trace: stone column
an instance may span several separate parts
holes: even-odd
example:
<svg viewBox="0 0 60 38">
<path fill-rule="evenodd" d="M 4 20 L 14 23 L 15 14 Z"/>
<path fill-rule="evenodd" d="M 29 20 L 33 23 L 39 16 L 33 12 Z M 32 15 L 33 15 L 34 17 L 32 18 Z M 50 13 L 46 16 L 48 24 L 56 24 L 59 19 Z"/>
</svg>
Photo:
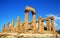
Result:
<svg viewBox="0 0 60 38">
<path fill-rule="evenodd" d="M 54 19 L 55 18 L 51 19 L 51 26 L 52 24 L 51 29 L 52 31 L 56 31 L 54 29 Z"/>
<path fill-rule="evenodd" d="M 39 15 L 38 20 L 38 30 L 41 31 L 42 29 L 42 19 Z"/>
<path fill-rule="evenodd" d="M 4 26 L 2 28 L 2 32 L 5 32 L 5 23 Z"/>
<path fill-rule="evenodd" d="M 23 31 L 23 27 L 24 27 L 22 22 L 20 22 L 20 33 L 24 32 Z"/>
<path fill-rule="evenodd" d="M 14 29 L 14 19 L 12 19 L 12 26 Z"/>
<path fill-rule="evenodd" d="M 14 27 L 14 19 L 12 19 L 12 25 L 10 26 L 11 30 L 11 32 L 15 32 Z"/>
<path fill-rule="evenodd" d="M 11 24 L 9 27 L 9 31 L 11 32 Z"/>
<path fill-rule="evenodd" d="M 25 13 L 25 17 L 24 28 L 26 32 L 28 29 L 28 10 L 26 8 Z"/>
<path fill-rule="evenodd" d="M 10 23 L 6 24 L 6 32 L 9 32 L 9 24 Z"/>
<path fill-rule="evenodd" d="M 47 31 L 51 31 L 50 20 L 49 18 L 46 18 L 46 23 Z"/>
<path fill-rule="evenodd" d="M 32 13 L 32 26 L 33 30 L 36 30 L 36 17 L 35 19 L 36 15 L 35 13 Z"/>
<path fill-rule="evenodd" d="M 16 32 L 19 32 L 20 21 L 20 17 L 18 15 L 16 23 Z"/>
<path fill-rule="evenodd" d="M 41 24 L 41 30 L 43 33 L 44 29 L 44 19 L 42 19 Z"/>
</svg>

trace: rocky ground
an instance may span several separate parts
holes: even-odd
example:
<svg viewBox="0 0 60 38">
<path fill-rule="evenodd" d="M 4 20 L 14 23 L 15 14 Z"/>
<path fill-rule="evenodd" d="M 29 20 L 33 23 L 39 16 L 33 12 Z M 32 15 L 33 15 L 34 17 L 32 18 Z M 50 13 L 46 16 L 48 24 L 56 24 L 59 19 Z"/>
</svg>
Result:
<svg viewBox="0 0 60 38">
<path fill-rule="evenodd" d="M 18 34 L 20 35 L 12 36 L 14 35 L 8 36 L 0 36 L 0 38 L 60 38 L 60 35 L 57 34 L 57 36 L 54 34 Z"/>
</svg>

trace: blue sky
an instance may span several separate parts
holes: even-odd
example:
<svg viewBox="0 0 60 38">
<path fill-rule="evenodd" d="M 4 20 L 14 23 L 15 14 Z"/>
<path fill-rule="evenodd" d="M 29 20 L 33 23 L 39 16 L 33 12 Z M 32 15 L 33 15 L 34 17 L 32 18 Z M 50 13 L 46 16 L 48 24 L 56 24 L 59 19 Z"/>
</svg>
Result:
<svg viewBox="0 0 60 38">
<path fill-rule="evenodd" d="M 0 32 L 1 30 L 3 25 L 8 23 L 9 21 L 11 24 L 12 19 L 14 19 L 16 25 L 16 20 L 17 16 L 20 16 L 20 21 L 23 22 L 24 22 L 24 16 L 25 12 L 24 14 L 24 9 L 26 6 L 30 6 L 34 8 L 36 11 L 36 20 L 38 20 L 38 16 L 42 16 L 40 17 L 45 18 L 49 16 L 54 16 L 55 18 L 55 29 L 60 29 L 60 0 L 0 0 Z M 33 14 L 29 13 L 29 21 L 33 20 L 32 19 L 32 15 Z"/>
</svg>

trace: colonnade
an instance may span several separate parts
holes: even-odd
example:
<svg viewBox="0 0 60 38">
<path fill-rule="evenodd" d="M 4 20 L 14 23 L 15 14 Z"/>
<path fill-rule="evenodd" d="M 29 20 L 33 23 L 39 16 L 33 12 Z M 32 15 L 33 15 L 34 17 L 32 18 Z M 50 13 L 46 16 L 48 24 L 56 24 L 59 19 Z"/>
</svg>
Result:
<svg viewBox="0 0 60 38">
<path fill-rule="evenodd" d="M 29 22 L 28 19 L 28 14 L 30 10 L 32 14 L 32 22 L 30 24 L 30 29 L 34 30 L 35 32 L 37 28 L 36 25 L 36 13 L 34 8 L 27 6 L 26 5 L 25 11 L 24 9 L 25 15 L 24 23 L 21 23 L 20 21 L 20 17 L 18 15 L 16 23 L 16 27 L 14 27 L 14 19 L 12 19 L 12 23 L 9 27 L 9 22 L 6 26 L 6 28 L 4 24 L 4 27 L 3 25 L 2 32 L 17 32 L 22 33 L 23 31 L 23 30 L 27 32 L 28 30 L 29 32 L 28 27 Z M 38 18 L 38 30 L 40 31 L 44 31 L 44 21 L 46 21 L 46 25 L 47 31 L 55 31 L 54 28 L 54 17 L 53 16 L 46 18 L 43 19 L 40 15 Z"/>
</svg>

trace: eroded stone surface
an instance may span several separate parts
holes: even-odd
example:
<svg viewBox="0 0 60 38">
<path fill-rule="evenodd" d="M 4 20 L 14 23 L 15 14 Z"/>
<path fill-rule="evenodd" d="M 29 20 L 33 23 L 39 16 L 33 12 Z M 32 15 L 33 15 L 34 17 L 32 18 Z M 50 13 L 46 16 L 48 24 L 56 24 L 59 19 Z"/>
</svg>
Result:
<svg viewBox="0 0 60 38">
<path fill-rule="evenodd" d="M 36 13 L 34 8 L 28 6 L 27 5 L 25 9 L 24 12 L 25 10 L 25 15 L 24 22 L 22 24 L 20 21 L 20 17 L 19 16 L 17 17 L 16 26 L 14 28 L 14 20 L 12 20 L 12 23 L 10 27 L 8 23 L 5 28 L 4 26 L 2 29 L 2 33 L 5 33 L 7 34 L 7 32 L 9 36 L 9 33 L 13 33 L 13 32 L 18 34 L 16 35 L 22 34 L 20 33 L 29 34 L 57 34 L 54 29 L 54 17 L 53 16 L 46 18 L 39 17 L 38 21 L 37 19 L 36 21 Z M 29 23 L 28 18 L 28 12 L 31 11 L 32 13 L 32 22 Z M 46 26 L 47 30 L 44 30 L 44 21 L 46 21 Z M 36 27 L 36 23 L 38 23 L 38 26 L 37 24 L 38 27 Z M 30 25 L 30 26 L 27 25 L 31 24 Z M 29 28 L 28 29 L 28 27 L 29 27 Z M 5 30 L 5 31 L 4 32 L 4 30 Z M 1 35 L 1 34 L 0 33 L 0 35 Z M 3 35 L 4 35 L 5 34 L 3 34 Z"/>
<path fill-rule="evenodd" d="M 56 38 L 56 36 L 56 35 L 52 34 L 19 34 L 21 35 L 13 36 L 14 35 L 10 36 L 0 36 L 1 38 L 5 38 L 3 37 L 8 38 Z M 59 36 L 58 34 L 57 37 L 59 38 Z"/>
</svg>

